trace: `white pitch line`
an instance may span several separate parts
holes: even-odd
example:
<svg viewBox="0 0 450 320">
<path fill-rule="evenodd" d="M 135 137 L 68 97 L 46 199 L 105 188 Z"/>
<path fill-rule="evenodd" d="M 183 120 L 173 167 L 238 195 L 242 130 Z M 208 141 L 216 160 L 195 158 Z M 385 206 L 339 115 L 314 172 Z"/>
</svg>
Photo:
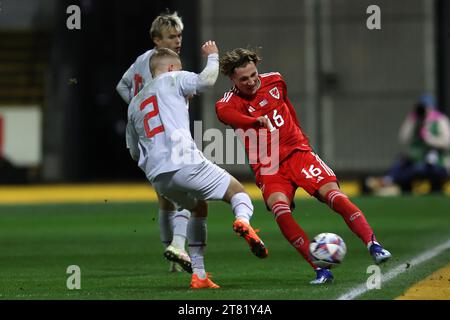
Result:
<svg viewBox="0 0 450 320">
<path fill-rule="evenodd" d="M 381 284 L 388 282 L 407 270 L 424 262 L 438 255 L 442 252 L 450 248 L 450 239 L 445 242 L 422 254 L 412 259 L 412 260 L 399 265 L 382 276 Z M 351 300 L 363 294 L 372 289 L 368 289 L 365 282 L 352 289 L 346 293 L 337 298 L 337 300 Z M 408 263 L 410 264 L 409 268 L 404 267 Z"/>
</svg>

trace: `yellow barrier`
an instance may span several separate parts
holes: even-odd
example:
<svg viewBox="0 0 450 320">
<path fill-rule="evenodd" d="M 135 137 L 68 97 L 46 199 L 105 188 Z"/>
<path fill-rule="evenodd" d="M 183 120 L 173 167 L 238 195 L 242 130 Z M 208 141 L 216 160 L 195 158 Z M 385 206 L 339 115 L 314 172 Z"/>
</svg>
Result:
<svg viewBox="0 0 450 320">
<path fill-rule="evenodd" d="M 69 185 L 64 184 L 58 185 L 13 186 L 0 186 L 0 204 L 20 204 L 43 203 L 74 203 L 103 202 L 107 201 L 116 202 L 139 201 L 156 201 L 157 199 L 155 191 L 149 184 L 141 183 L 133 184 L 91 184 Z M 350 196 L 356 196 L 360 194 L 360 188 L 357 182 L 343 182 L 341 185 L 343 191 Z M 253 184 L 243 184 L 252 199 L 263 199 L 260 190 Z M 302 189 L 297 189 L 296 198 L 307 198 L 310 196 Z"/>
</svg>

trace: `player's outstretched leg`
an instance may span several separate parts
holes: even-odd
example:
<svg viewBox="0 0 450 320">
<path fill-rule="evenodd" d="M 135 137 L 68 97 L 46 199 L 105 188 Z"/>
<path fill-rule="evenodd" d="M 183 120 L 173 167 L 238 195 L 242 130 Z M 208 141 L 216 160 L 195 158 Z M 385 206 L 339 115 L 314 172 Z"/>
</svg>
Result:
<svg viewBox="0 0 450 320">
<path fill-rule="evenodd" d="M 391 253 L 382 247 L 380 243 L 377 241 L 372 229 L 361 210 L 349 200 L 349 199 L 339 188 L 335 182 L 329 184 L 329 186 L 325 185 L 319 191 L 330 208 L 342 216 L 348 226 L 366 245 L 375 263 L 379 264 L 384 262 L 391 258 Z"/>
<path fill-rule="evenodd" d="M 309 249 L 310 242 L 306 233 L 294 219 L 289 205 L 284 201 L 279 199 L 276 203 L 271 202 L 271 208 L 277 223 L 282 233 L 286 239 L 302 256 L 310 265 L 316 273 L 316 278 L 309 283 L 313 284 L 325 284 L 333 282 L 334 276 L 330 270 L 317 267 L 311 259 Z"/>
<path fill-rule="evenodd" d="M 253 214 L 253 206 L 250 198 L 242 186 L 235 178 L 231 176 L 230 184 L 224 196 L 223 200 L 231 204 L 232 209 L 236 219 L 233 224 L 233 230 L 240 236 L 245 239 L 254 255 L 260 258 L 266 258 L 268 255 L 268 250 L 265 246 L 264 243 L 257 234 L 258 230 L 254 230 L 249 221 Z"/>
<path fill-rule="evenodd" d="M 312 261 L 310 257 L 309 250 L 309 239 L 306 233 L 295 220 L 292 215 L 291 209 L 287 202 L 289 201 L 288 199 L 282 200 L 278 198 L 278 201 L 272 202 L 271 200 L 275 198 L 278 194 L 274 194 L 269 197 L 269 206 L 280 229 L 280 230 L 286 239 L 302 256 L 311 266 L 313 269 L 317 269 L 317 267 Z"/>
<path fill-rule="evenodd" d="M 334 278 L 330 270 L 318 268 L 310 258 L 309 247 L 310 242 L 306 233 L 295 220 L 292 215 L 291 209 L 289 203 L 289 199 L 283 192 L 273 192 L 267 199 L 267 205 L 271 210 L 278 225 L 285 238 L 310 265 L 316 273 L 316 278 L 309 283 L 314 284 L 322 284 L 331 283 Z"/>
</svg>

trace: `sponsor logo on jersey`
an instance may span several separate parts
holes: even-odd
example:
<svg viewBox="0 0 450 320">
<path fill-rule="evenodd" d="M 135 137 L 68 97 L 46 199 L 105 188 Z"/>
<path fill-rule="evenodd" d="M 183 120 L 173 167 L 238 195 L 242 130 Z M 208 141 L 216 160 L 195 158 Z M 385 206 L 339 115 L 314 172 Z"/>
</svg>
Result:
<svg viewBox="0 0 450 320">
<path fill-rule="evenodd" d="M 275 98 L 278 99 L 280 98 L 280 95 L 277 87 L 275 87 L 273 88 L 268 92 Z"/>
<path fill-rule="evenodd" d="M 256 109 L 251 106 L 249 106 L 248 109 L 249 112 L 251 113 L 255 111 L 255 110 Z"/>
<path fill-rule="evenodd" d="M 262 107 L 263 107 L 268 104 L 268 102 L 265 98 L 264 100 L 263 100 L 258 104 Z"/>
</svg>

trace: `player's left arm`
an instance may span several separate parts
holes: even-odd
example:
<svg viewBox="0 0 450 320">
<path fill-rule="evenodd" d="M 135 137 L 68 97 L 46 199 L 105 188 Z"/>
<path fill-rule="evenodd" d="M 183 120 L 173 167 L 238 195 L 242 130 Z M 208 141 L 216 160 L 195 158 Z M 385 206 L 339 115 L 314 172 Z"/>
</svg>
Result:
<svg viewBox="0 0 450 320">
<path fill-rule="evenodd" d="M 124 74 L 119 82 L 116 87 L 116 90 L 123 100 L 128 104 L 130 103 L 133 96 L 132 84 L 132 80 L 134 68 L 134 63 Z"/>
<path fill-rule="evenodd" d="M 217 80 L 219 72 L 219 51 L 217 46 L 214 41 L 207 41 L 202 47 L 202 51 L 203 55 L 207 57 L 207 63 L 205 67 L 198 77 L 197 90 L 199 92 L 203 92 L 210 88 L 212 88 Z"/>
<path fill-rule="evenodd" d="M 228 125 L 235 129 L 241 129 L 258 128 L 260 127 L 269 128 L 268 119 L 262 116 L 255 118 L 242 113 L 238 110 L 231 104 L 216 102 L 216 113 L 219 120 L 226 125 Z"/>
<path fill-rule="evenodd" d="M 218 77 L 219 71 L 219 61 L 218 50 L 216 45 L 214 41 L 207 41 L 202 47 L 203 54 L 208 57 L 207 63 L 205 67 L 200 74 L 190 73 L 185 73 L 181 78 L 180 85 L 180 89 L 182 94 L 187 97 L 203 92 L 213 87 Z"/>
<path fill-rule="evenodd" d="M 212 54 L 208 55 L 208 60 L 207 64 L 203 70 L 198 76 L 197 86 L 196 88 L 197 92 L 204 92 L 209 89 L 213 87 L 218 77 L 219 71 L 219 57 L 217 53 Z"/>
</svg>

